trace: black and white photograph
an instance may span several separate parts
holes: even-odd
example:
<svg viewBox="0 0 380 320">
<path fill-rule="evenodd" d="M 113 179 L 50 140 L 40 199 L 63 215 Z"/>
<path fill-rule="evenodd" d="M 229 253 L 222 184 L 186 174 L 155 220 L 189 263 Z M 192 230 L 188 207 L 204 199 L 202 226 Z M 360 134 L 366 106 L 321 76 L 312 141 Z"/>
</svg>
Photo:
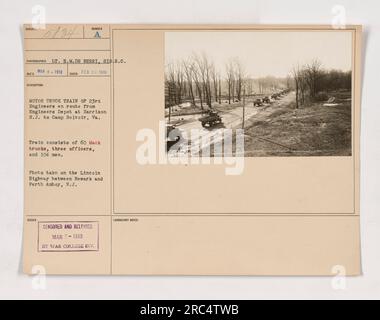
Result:
<svg viewBox="0 0 380 320">
<path fill-rule="evenodd" d="M 180 149 L 186 153 L 193 149 L 187 145 L 200 145 L 200 140 L 207 138 L 208 144 L 201 144 L 200 152 L 205 147 L 211 148 L 211 156 L 216 156 L 213 146 L 222 129 L 244 129 L 244 157 L 277 156 L 350 156 L 352 152 L 352 32 L 343 30 L 256 30 L 252 31 L 187 31 L 165 32 L 165 118 L 167 137 L 167 150 L 171 150 L 183 136 L 186 146 Z M 232 148 L 236 151 L 236 140 L 232 139 Z M 195 139 L 192 130 L 198 130 L 199 134 Z"/>
</svg>

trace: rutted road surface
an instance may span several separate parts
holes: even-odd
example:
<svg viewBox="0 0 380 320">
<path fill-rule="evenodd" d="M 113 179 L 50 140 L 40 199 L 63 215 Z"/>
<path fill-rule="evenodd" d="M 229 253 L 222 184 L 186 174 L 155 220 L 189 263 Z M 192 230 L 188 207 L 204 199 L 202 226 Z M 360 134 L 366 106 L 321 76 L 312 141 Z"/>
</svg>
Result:
<svg viewBox="0 0 380 320">
<path fill-rule="evenodd" d="M 177 128 L 181 130 L 189 141 L 189 144 L 181 146 L 181 148 L 174 154 L 179 156 L 186 155 L 190 153 L 197 154 L 200 149 L 207 148 L 211 144 L 221 141 L 224 137 L 220 135 L 220 129 L 238 129 L 242 127 L 243 107 L 237 106 L 236 108 L 223 112 L 219 112 L 223 122 L 221 125 L 218 125 L 211 128 L 203 128 L 199 119 L 204 116 L 200 114 L 193 115 L 173 116 L 171 118 L 171 122 L 177 120 L 181 120 L 185 123 L 177 125 Z M 294 100 L 294 93 L 289 93 L 278 100 L 274 100 L 269 103 L 264 104 L 262 107 L 253 107 L 253 103 L 251 101 L 245 104 L 245 121 L 260 113 L 267 108 L 277 108 L 288 104 Z M 198 129 L 197 136 L 191 138 L 190 132 L 194 129 Z"/>
</svg>

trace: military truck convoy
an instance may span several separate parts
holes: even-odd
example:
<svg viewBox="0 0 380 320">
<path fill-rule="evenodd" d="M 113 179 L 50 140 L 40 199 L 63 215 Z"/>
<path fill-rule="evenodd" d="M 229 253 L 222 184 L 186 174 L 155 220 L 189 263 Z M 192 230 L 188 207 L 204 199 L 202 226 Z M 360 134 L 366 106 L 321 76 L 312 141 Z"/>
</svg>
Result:
<svg viewBox="0 0 380 320">
<path fill-rule="evenodd" d="M 203 127 L 212 127 L 218 124 L 222 124 L 222 119 L 218 112 L 214 110 L 209 110 L 206 115 L 198 119 L 201 123 Z M 263 98 L 258 98 L 253 101 L 253 105 L 256 107 L 260 107 L 271 102 L 271 101 L 276 100 L 280 98 L 291 90 L 287 89 L 286 89 L 279 92 L 275 93 L 270 96 L 266 96 Z"/>
<path fill-rule="evenodd" d="M 219 114 L 215 111 L 213 110 L 209 110 L 211 111 L 208 111 L 207 115 L 204 116 L 200 118 L 199 119 L 203 127 L 211 127 L 217 124 L 218 124 L 222 123 L 222 119 Z"/>
<path fill-rule="evenodd" d="M 183 136 L 182 137 L 182 132 L 181 125 L 177 126 L 176 124 L 170 124 L 166 123 L 166 151 L 169 152 L 173 146 L 179 142 Z M 204 112 L 202 116 L 197 120 L 200 121 L 203 128 L 211 128 L 219 124 L 223 124 L 223 120 L 221 116 L 216 109 L 211 109 L 205 112 Z M 287 94 L 290 90 L 286 89 L 268 96 L 265 96 L 261 98 L 256 98 L 253 102 L 253 107 L 260 107 L 264 105 L 264 104 L 268 104 L 275 100 L 280 99 L 283 95 Z"/>
<path fill-rule="evenodd" d="M 258 98 L 253 101 L 253 105 L 256 107 L 260 107 L 264 105 L 265 103 L 269 103 L 274 100 L 277 100 L 290 91 L 289 89 L 286 89 L 279 92 L 275 93 L 270 96 L 266 96 L 262 98 Z"/>
<path fill-rule="evenodd" d="M 202 127 L 206 128 L 210 128 L 218 124 L 224 123 L 221 117 L 216 110 L 208 110 L 203 116 L 198 119 L 201 123 Z M 170 149 L 170 147 L 179 141 L 181 136 L 180 131 L 176 126 L 172 125 L 167 125 L 166 131 L 167 139 L 167 149 Z M 271 101 L 280 99 L 283 95 L 288 93 L 291 90 L 286 89 L 281 91 L 280 91 L 269 96 L 266 96 L 262 98 L 258 98 L 253 101 L 253 107 L 260 107 L 265 104 L 269 104 Z"/>
</svg>

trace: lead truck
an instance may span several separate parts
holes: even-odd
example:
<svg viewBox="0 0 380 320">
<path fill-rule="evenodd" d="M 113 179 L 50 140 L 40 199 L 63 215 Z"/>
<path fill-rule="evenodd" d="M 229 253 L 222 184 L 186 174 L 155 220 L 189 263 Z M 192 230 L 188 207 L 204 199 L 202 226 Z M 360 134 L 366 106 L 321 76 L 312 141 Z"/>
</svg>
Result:
<svg viewBox="0 0 380 320">
<path fill-rule="evenodd" d="M 203 127 L 211 127 L 217 124 L 218 124 L 222 123 L 222 119 L 216 111 L 210 110 L 212 111 L 208 111 L 208 114 L 200 118 L 199 119 Z"/>
</svg>

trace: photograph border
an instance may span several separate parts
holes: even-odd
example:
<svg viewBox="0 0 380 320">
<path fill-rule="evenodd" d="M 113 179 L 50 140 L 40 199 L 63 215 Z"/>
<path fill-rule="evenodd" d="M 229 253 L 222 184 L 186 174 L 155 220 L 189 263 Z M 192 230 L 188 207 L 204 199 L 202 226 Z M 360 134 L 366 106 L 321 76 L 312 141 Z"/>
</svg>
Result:
<svg viewBox="0 0 380 320">
<path fill-rule="evenodd" d="M 344 156 L 353 158 L 353 209 L 351 213 L 245 213 L 209 213 L 205 214 L 195 213 L 129 213 L 115 212 L 114 173 L 114 110 L 114 93 L 112 92 L 111 113 L 112 130 L 111 139 L 111 155 L 112 159 L 111 164 L 111 179 L 112 177 L 111 190 L 112 195 L 111 202 L 111 215 L 124 216 L 139 216 L 154 217 L 167 216 L 171 217 L 182 216 L 219 216 L 223 217 L 228 216 L 234 217 L 277 216 L 294 216 L 298 217 L 307 216 L 336 216 L 340 217 L 347 216 L 356 217 L 360 215 L 359 210 L 359 183 L 360 179 L 359 170 L 359 160 L 360 154 L 359 150 L 360 135 L 360 99 L 361 77 L 361 47 L 362 25 L 348 25 L 343 28 L 335 28 L 330 25 L 270 25 L 242 24 L 225 25 L 221 24 L 196 24 L 177 24 L 164 25 L 166 24 L 148 25 L 133 24 L 119 28 L 111 28 L 111 47 L 112 59 L 114 59 L 114 49 L 113 45 L 114 31 L 142 31 L 146 30 L 157 31 L 227 31 L 303 31 L 307 32 L 318 31 L 351 31 L 353 39 L 352 44 L 352 80 L 351 133 L 352 149 L 351 156 Z M 114 81 L 114 65 L 112 65 L 111 78 L 112 90 Z M 297 158 L 303 158 L 302 156 Z"/>
</svg>

